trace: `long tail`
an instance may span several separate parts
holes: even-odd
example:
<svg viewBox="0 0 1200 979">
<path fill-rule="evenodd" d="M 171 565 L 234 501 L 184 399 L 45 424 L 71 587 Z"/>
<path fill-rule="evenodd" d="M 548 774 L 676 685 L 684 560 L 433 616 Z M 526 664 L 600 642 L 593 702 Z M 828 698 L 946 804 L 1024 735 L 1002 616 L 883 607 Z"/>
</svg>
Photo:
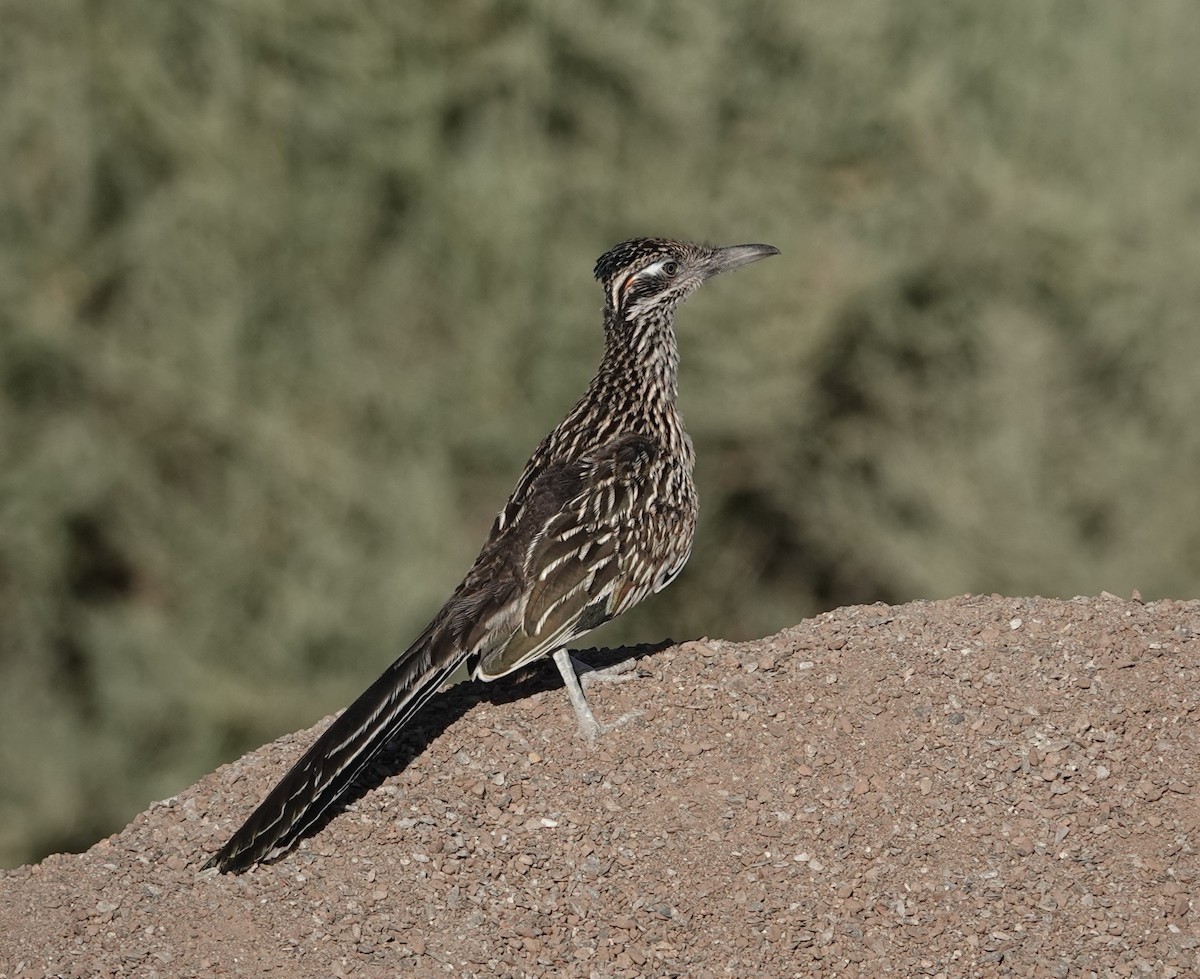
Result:
<svg viewBox="0 0 1200 979">
<path fill-rule="evenodd" d="M 419 711 L 466 658 L 467 654 L 431 656 L 431 629 L 420 638 L 332 723 L 298 762 L 287 773 L 223 848 L 204 867 L 216 867 L 222 872 L 242 872 L 257 863 L 283 854 L 332 808 L 371 761 Z"/>
</svg>

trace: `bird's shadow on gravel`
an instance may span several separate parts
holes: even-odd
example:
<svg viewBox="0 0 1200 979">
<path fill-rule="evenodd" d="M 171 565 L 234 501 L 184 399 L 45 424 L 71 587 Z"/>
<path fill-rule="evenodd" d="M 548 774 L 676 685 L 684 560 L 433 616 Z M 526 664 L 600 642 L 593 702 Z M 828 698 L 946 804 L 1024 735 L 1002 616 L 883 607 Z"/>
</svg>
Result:
<svg viewBox="0 0 1200 979">
<path fill-rule="evenodd" d="M 359 800 L 382 785 L 387 779 L 401 772 L 452 725 L 478 704 L 485 701 L 493 705 L 512 703 L 537 693 L 563 687 L 562 680 L 551 659 L 545 659 L 536 666 L 489 683 L 465 681 L 443 691 L 419 714 L 417 719 L 386 747 L 339 801 L 288 849 L 290 854 L 302 839 L 312 838 Z M 572 654 L 594 669 L 601 670 L 632 658 L 638 662 L 673 645 L 675 641 L 668 639 L 657 643 L 607 648 L 572 650 Z M 573 717 L 568 714 L 569 736 L 576 737 Z M 288 854 L 281 854 L 278 859 L 286 859 Z"/>
</svg>

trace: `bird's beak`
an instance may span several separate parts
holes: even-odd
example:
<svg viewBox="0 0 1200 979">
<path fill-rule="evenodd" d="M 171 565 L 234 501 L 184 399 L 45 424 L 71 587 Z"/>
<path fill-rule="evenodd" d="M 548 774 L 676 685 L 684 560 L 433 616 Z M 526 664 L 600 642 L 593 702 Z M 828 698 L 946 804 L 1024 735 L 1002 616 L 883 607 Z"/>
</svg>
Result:
<svg viewBox="0 0 1200 979">
<path fill-rule="evenodd" d="M 705 278 L 709 278 L 720 273 L 741 267 L 767 257 L 779 254 L 779 250 L 773 246 L 765 244 L 743 244 L 716 248 L 705 266 Z"/>
</svg>

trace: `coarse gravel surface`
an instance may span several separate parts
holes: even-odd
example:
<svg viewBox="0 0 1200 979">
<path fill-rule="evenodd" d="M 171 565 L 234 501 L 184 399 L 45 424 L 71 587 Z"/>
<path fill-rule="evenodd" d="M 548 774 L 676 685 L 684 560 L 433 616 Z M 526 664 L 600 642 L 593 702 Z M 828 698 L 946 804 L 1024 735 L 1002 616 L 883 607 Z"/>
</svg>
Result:
<svg viewBox="0 0 1200 979">
<path fill-rule="evenodd" d="M 573 715 L 551 664 L 515 681 L 448 690 L 380 765 L 348 807 L 286 858 L 238 877 L 199 870 L 316 734 L 315 728 L 265 746 L 138 816 L 125 830 L 80 855 L 62 855 L 0 875 L 0 976 L 286 977 L 499 976 L 710 976 L 1179 977 L 1200 975 L 1200 708 L 1200 601 L 1143 603 L 1106 596 L 1068 601 L 984 597 L 836 609 L 756 643 L 702 639 L 639 654 L 637 681 L 593 687 L 588 695 L 602 720 L 640 709 L 641 716 L 590 745 L 575 737 Z"/>
</svg>

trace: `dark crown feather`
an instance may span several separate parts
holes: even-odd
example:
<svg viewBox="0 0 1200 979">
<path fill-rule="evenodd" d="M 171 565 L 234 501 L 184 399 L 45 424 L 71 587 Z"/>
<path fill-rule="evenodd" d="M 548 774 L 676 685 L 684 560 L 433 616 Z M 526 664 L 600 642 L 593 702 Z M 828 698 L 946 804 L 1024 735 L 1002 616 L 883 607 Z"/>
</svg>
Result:
<svg viewBox="0 0 1200 979">
<path fill-rule="evenodd" d="M 610 282 L 616 275 L 636 265 L 641 265 L 652 259 L 656 259 L 671 253 L 672 248 L 678 244 L 670 239 L 652 238 L 633 238 L 620 243 L 607 251 L 597 261 L 594 268 L 594 278 L 605 283 Z"/>
</svg>

